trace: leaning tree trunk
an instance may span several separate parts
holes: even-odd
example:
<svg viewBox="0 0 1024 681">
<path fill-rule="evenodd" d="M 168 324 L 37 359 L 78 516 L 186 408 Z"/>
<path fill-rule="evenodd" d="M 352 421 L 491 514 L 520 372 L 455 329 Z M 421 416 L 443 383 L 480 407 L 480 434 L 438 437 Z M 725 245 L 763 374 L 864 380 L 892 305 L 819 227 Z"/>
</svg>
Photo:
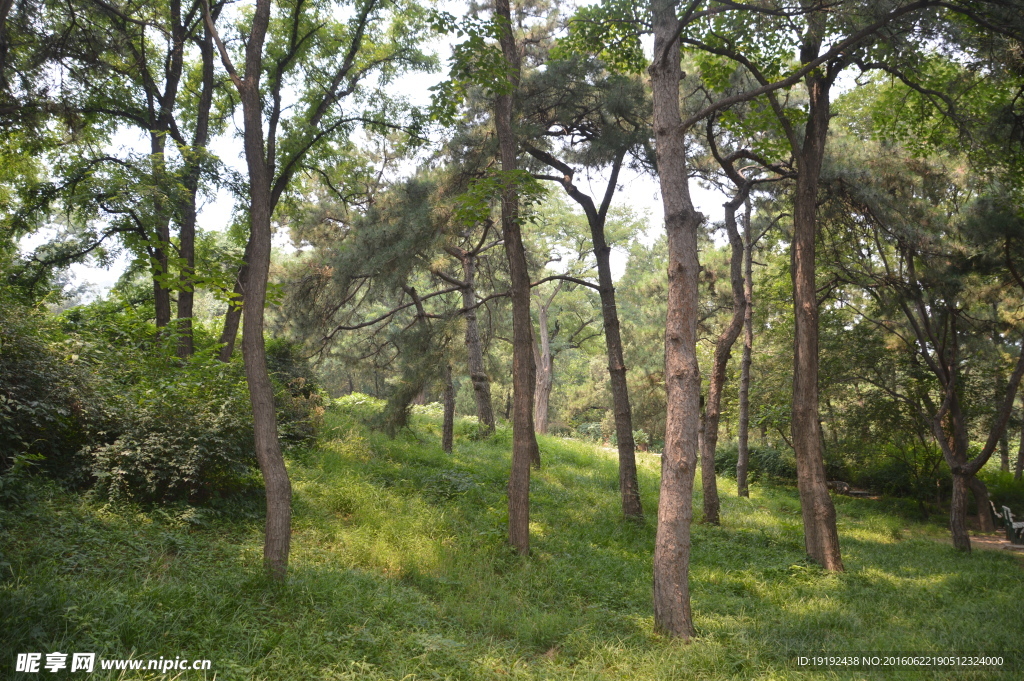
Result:
<svg viewBox="0 0 1024 681">
<path fill-rule="evenodd" d="M 739 409 L 737 479 L 737 495 L 743 497 L 749 497 L 749 492 L 747 478 L 749 462 L 749 395 L 753 337 L 752 322 L 752 257 L 753 241 L 750 218 L 750 203 L 747 199 L 744 223 L 744 340 L 739 391 Z"/>
<path fill-rule="evenodd" d="M 827 489 L 821 441 L 818 402 L 818 310 L 815 263 L 816 213 L 818 188 L 830 114 L 829 84 L 822 75 L 811 75 L 806 78 L 810 108 L 804 140 L 798 159 L 799 168 L 794 199 L 793 238 L 791 246 L 791 274 L 793 285 L 795 324 L 793 392 L 791 428 L 796 461 L 806 548 L 809 557 L 827 569 L 834 571 L 843 571 L 837 530 L 835 509 Z"/>
<path fill-rule="evenodd" d="M 717 488 L 715 472 L 715 458 L 721 409 L 721 396 L 726 380 L 726 371 L 732 348 L 742 329 L 746 310 L 746 302 L 743 273 L 744 247 L 736 225 L 735 210 L 745 200 L 746 188 L 742 188 L 734 199 L 725 204 L 725 222 L 731 248 L 730 274 L 733 297 L 733 312 L 730 322 L 716 341 L 712 371 L 704 420 L 704 435 L 701 450 L 701 458 L 704 522 L 719 525 L 720 503 Z"/>
<path fill-rule="evenodd" d="M 696 352 L 699 274 L 697 232 L 703 216 L 694 209 L 689 192 L 685 134 L 680 115 L 680 51 L 676 3 L 671 0 L 652 0 L 655 60 L 650 69 L 653 94 L 653 117 L 659 175 L 669 253 L 668 276 L 668 305 L 665 334 L 667 413 L 653 570 L 654 574 L 654 620 L 656 631 L 687 640 L 695 635 L 689 596 L 689 567 L 691 547 L 692 498 L 698 450 L 700 375 Z"/>
<path fill-rule="evenodd" d="M 510 174 L 501 195 L 501 217 L 504 246 L 510 268 L 513 333 L 513 432 L 512 463 L 508 491 L 510 544 L 521 554 L 529 553 L 529 487 L 531 462 L 539 466 L 540 456 L 533 425 L 533 409 L 535 374 L 530 306 L 530 280 L 518 216 L 518 193 L 510 176 L 517 168 L 517 146 L 512 127 L 513 107 L 513 93 L 519 82 L 520 60 L 513 33 L 509 0 L 495 0 L 495 17 L 499 24 L 499 41 L 504 59 L 509 65 L 509 91 L 496 96 L 494 120 L 499 146 L 502 172 Z"/>
<path fill-rule="evenodd" d="M 479 434 L 486 437 L 495 431 L 495 419 L 493 411 L 489 377 L 486 372 L 476 310 L 475 277 L 475 256 L 467 253 L 461 257 L 465 284 L 462 290 L 463 306 L 466 310 L 465 317 L 466 322 L 465 343 L 467 348 L 468 364 L 478 419 L 481 428 Z"/>
<path fill-rule="evenodd" d="M 631 409 L 628 393 L 624 355 L 610 264 L 610 248 L 605 239 L 603 222 L 597 226 L 591 221 L 591 232 L 598 273 L 599 291 L 602 308 L 602 316 L 608 361 L 608 367 L 616 431 L 619 466 L 619 483 L 623 512 L 627 518 L 642 518 L 643 513 L 638 484 Z"/>
</svg>

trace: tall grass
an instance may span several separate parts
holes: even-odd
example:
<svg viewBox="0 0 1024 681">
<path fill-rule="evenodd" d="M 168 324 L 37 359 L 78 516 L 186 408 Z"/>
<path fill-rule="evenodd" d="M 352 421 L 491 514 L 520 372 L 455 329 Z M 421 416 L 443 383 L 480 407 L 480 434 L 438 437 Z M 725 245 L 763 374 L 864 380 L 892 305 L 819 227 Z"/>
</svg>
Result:
<svg viewBox="0 0 1024 681">
<path fill-rule="evenodd" d="M 982 551 L 962 556 L 938 540 L 944 531 L 888 513 L 871 500 L 836 498 L 846 573 L 827 574 L 804 560 L 799 505 L 793 489 L 754 486 L 750 500 L 735 497 L 734 482 L 721 478 L 723 526 L 694 526 L 692 592 L 698 639 L 688 646 L 652 634 L 651 569 L 660 460 L 640 453 L 639 478 L 647 519 L 639 524 L 621 519 L 614 454 L 580 442 L 541 437 L 543 467 L 531 481 L 531 556 L 520 558 L 505 543 L 510 434 L 504 429 L 488 440 L 472 440 L 466 423 L 450 457 L 439 449 L 436 420 L 421 415 L 393 441 L 370 431 L 350 415 L 330 413 L 319 445 L 292 458 L 295 518 L 290 576 L 285 585 L 270 584 L 262 577 L 260 504 L 242 501 L 215 510 L 112 508 L 43 485 L 36 500 L 17 510 L 0 511 L 0 678 L 40 678 L 13 673 L 16 652 L 93 652 L 107 658 L 211 658 L 211 673 L 178 672 L 166 676 L 98 671 L 82 678 L 353 679 L 703 679 L 936 678 L 935 673 L 921 670 L 814 670 L 796 666 L 796 654 L 871 652 L 997 652 L 1019 660 L 1005 678 L 1024 676 L 1019 654 L 1024 624 L 1022 557 Z M 992 672 L 945 671 L 938 678 L 997 678 Z"/>
</svg>

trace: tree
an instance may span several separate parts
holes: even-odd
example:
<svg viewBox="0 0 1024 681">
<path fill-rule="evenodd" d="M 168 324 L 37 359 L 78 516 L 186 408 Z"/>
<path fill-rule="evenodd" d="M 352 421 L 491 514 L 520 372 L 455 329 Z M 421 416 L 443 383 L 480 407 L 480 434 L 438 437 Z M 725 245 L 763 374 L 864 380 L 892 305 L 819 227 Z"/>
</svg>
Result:
<svg viewBox="0 0 1024 681">
<path fill-rule="evenodd" d="M 331 140 L 350 131 L 355 124 L 394 125 L 361 113 L 346 110 L 340 104 L 363 87 L 363 81 L 378 73 L 384 81 L 400 68 L 426 64 L 416 50 L 404 40 L 417 30 L 414 9 L 376 0 L 356 2 L 346 22 L 330 18 L 333 7 L 311 8 L 300 2 L 281 5 L 276 16 L 271 0 L 257 0 L 243 37 L 245 46 L 240 71 L 219 33 L 208 3 L 204 9 L 206 24 L 215 41 L 225 70 L 237 91 L 242 106 L 244 146 L 248 174 L 249 228 L 244 278 L 241 282 L 245 322 L 242 335 L 243 355 L 253 410 L 256 454 L 266 487 L 267 511 L 264 562 L 270 575 L 279 580 L 285 578 L 290 544 L 290 484 L 277 437 L 273 390 L 267 369 L 263 327 L 270 259 L 273 212 L 293 179 L 310 157 L 317 161 L 316 153 L 329 147 Z M 284 100 L 290 81 L 305 84 L 293 117 L 289 119 Z M 389 17 L 401 27 L 402 41 L 388 27 Z"/>
<path fill-rule="evenodd" d="M 604 72 L 594 60 L 549 61 L 546 69 L 529 80 L 524 98 L 529 109 L 527 118 L 537 130 L 538 139 L 562 139 L 568 156 L 590 166 L 609 165 L 609 176 L 599 205 L 574 183 L 575 172 L 571 165 L 556 156 L 554 152 L 524 141 L 523 148 L 539 162 L 560 174 L 535 173 L 536 178 L 559 183 L 567 194 L 583 209 L 588 221 L 596 264 L 616 430 L 616 441 L 619 457 L 619 482 L 624 516 L 636 518 L 643 517 L 636 476 L 635 445 L 620 327 L 610 264 L 610 249 L 605 228 L 620 172 L 630 153 L 634 156 L 634 165 L 649 161 L 651 151 L 649 147 L 650 131 L 646 124 L 648 101 L 636 79 Z"/>
</svg>

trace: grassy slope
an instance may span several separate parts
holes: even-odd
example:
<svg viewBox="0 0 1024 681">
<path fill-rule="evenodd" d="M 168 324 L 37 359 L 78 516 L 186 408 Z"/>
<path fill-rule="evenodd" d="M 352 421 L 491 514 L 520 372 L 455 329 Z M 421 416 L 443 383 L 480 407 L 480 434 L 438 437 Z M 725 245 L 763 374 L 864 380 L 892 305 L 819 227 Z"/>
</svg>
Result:
<svg viewBox="0 0 1024 681">
<path fill-rule="evenodd" d="M 837 498 L 846 574 L 829 575 L 804 562 L 798 502 L 792 490 L 755 486 L 750 500 L 736 499 L 732 482 L 723 479 L 723 527 L 694 526 L 692 588 L 699 641 L 686 646 L 652 635 L 650 574 L 659 459 L 641 454 L 640 479 L 648 520 L 639 525 L 620 520 L 614 456 L 581 443 L 542 438 L 543 470 L 535 474 L 532 489 L 532 557 L 519 559 L 504 545 L 508 432 L 484 443 L 460 439 L 451 458 L 439 451 L 434 422 L 423 419 L 395 441 L 368 432 L 341 415 L 330 415 L 323 445 L 290 465 L 296 494 L 291 578 L 285 586 L 266 584 L 260 572 L 261 540 L 257 508 L 224 514 L 114 511 L 51 490 L 17 513 L 0 511 L 0 560 L 10 563 L 0 580 L 0 678 L 11 677 L 15 652 L 98 652 L 102 657 L 208 657 L 220 679 L 643 679 L 994 678 L 993 673 L 827 671 L 796 668 L 792 657 L 799 652 L 1009 652 L 1020 648 L 1024 624 L 1024 561 L 1018 556 L 978 551 L 967 557 L 936 541 L 944 531 L 883 513 L 873 501 Z"/>
</svg>

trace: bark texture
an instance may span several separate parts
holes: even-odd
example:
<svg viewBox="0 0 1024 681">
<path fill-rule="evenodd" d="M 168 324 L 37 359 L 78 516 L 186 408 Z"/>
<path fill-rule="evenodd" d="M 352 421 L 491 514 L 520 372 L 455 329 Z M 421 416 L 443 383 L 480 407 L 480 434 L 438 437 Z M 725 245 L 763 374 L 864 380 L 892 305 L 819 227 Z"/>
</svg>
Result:
<svg viewBox="0 0 1024 681">
<path fill-rule="evenodd" d="M 744 297 L 745 301 L 744 314 L 744 335 L 739 394 L 738 455 L 737 462 L 737 495 L 743 497 L 749 497 L 749 490 L 747 481 L 749 462 L 749 406 L 750 372 L 752 360 L 753 328 L 752 324 L 753 296 L 752 286 L 753 244 L 750 216 L 750 204 L 747 200 L 744 218 Z"/>
<path fill-rule="evenodd" d="M 742 187 L 736 196 L 725 204 L 725 223 L 731 249 L 730 268 L 730 279 L 733 298 L 733 313 L 728 324 L 717 339 L 705 413 L 704 434 L 701 451 L 704 522 L 716 525 L 720 523 L 720 505 L 715 474 L 715 458 L 721 409 L 721 398 L 726 379 L 726 370 L 733 346 L 743 327 L 746 311 L 743 270 L 744 258 L 744 247 L 736 222 L 736 209 L 745 202 L 748 187 Z"/>
<path fill-rule="evenodd" d="M 700 376 L 696 353 L 698 306 L 698 286 L 697 229 L 704 217 L 694 209 L 689 193 L 685 135 L 680 114 L 680 52 L 677 30 L 679 26 L 675 3 L 670 0 L 652 0 L 655 59 L 650 69 L 653 92 L 653 116 L 660 186 L 664 209 L 669 252 L 668 281 L 668 308 L 665 334 L 667 413 L 654 559 L 654 618 L 656 631 L 687 640 L 694 636 L 688 581 L 691 545 L 692 495 L 698 451 Z"/>
<path fill-rule="evenodd" d="M 454 430 L 455 398 L 455 391 L 452 379 L 452 370 L 451 365 L 446 363 L 442 373 L 442 380 L 444 388 L 443 401 L 444 412 L 443 414 L 442 447 L 443 451 L 450 454 L 453 450 Z"/>
<path fill-rule="evenodd" d="M 513 446 L 511 471 L 508 491 L 510 544 L 521 554 L 529 553 L 529 487 L 531 462 L 539 466 L 540 456 L 534 429 L 533 408 L 536 369 L 533 354 L 532 321 L 530 311 L 530 281 L 518 213 L 518 193 L 513 182 L 508 182 L 501 196 L 501 220 L 504 245 L 510 269 L 513 331 Z M 508 173 L 517 169 L 517 145 L 512 126 L 514 103 L 513 94 L 518 85 L 521 60 L 512 30 L 509 0 L 495 0 L 495 19 L 500 22 L 499 41 L 504 59 L 509 64 L 510 80 L 508 91 L 496 97 L 494 119 L 502 171 Z"/>
<path fill-rule="evenodd" d="M 819 371 L 818 314 L 815 255 L 817 195 L 830 115 L 829 80 L 817 71 L 805 78 L 809 99 L 809 110 L 804 138 L 797 155 L 798 172 L 794 202 L 794 231 L 791 249 L 791 274 L 793 285 L 795 324 L 793 393 L 791 429 L 796 461 L 807 556 L 829 570 L 843 571 L 834 507 L 826 485 L 819 417 L 818 375 Z M 801 51 L 802 62 L 806 63 L 816 58 L 822 41 L 812 19 L 809 36 Z"/>
</svg>

